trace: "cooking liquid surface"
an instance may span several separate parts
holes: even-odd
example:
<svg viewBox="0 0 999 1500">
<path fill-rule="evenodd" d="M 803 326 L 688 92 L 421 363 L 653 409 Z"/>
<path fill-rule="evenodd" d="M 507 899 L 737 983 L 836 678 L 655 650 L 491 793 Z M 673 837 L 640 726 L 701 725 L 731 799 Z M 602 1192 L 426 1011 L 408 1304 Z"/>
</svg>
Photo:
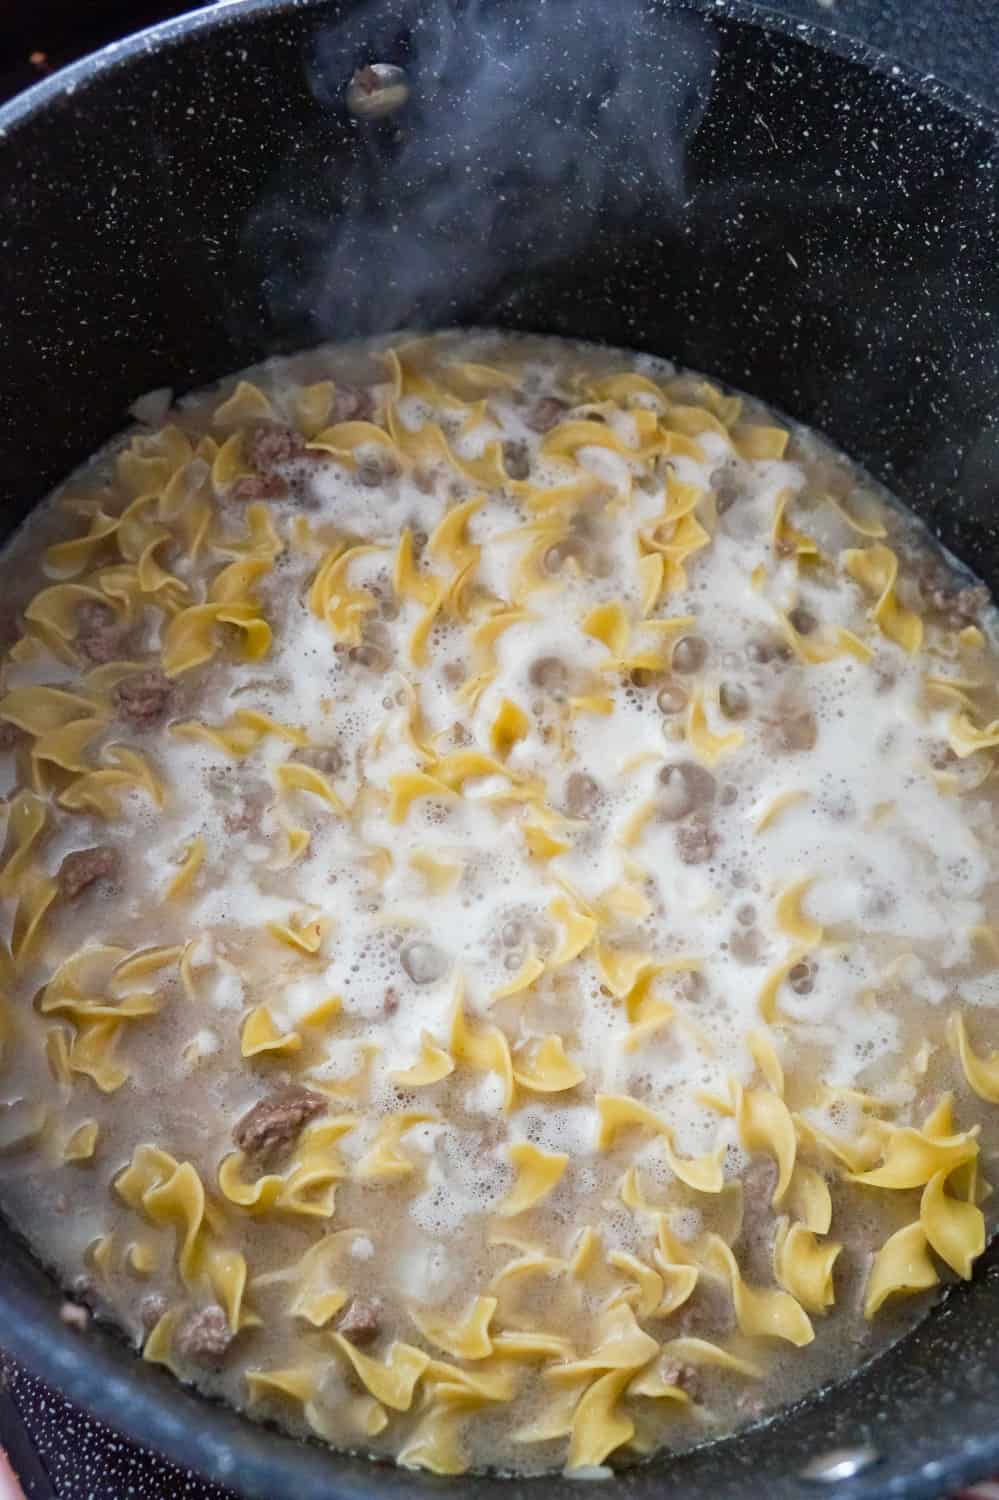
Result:
<svg viewBox="0 0 999 1500">
<path fill-rule="evenodd" d="M 298 1431 L 433 1471 L 591 1469 L 718 1436 L 847 1372 L 905 1329 L 982 1249 L 996 1136 L 999 897 L 992 771 L 999 676 L 986 596 L 949 570 L 917 524 L 820 439 L 661 361 L 561 342 L 475 333 L 275 361 L 171 410 L 141 402 L 142 425 L 65 486 L 11 543 L 4 566 L 20 608 L 3 668 L 7 831 L 0 881 L 9 947 L 0 1022 L 0 1204 L 66 1283 L 181 1377 Z"/>
</svg>

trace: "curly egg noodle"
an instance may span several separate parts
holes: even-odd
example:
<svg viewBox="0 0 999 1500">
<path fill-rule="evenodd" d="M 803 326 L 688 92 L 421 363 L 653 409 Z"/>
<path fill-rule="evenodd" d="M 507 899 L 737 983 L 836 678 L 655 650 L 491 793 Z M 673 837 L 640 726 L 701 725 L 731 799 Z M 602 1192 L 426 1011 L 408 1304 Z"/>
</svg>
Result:
<svg viewBox="0 0 999 1500">
<path fill-rule="evenodd" d="M 278 360 L 170 409 L 165 426 L 134 429 L 61 488 L 8 550 L 6 577 L 21 606 L 1 668 L 5 838 L 0 856 L 0 1203 L 77 1295 L 127 1328 L 148 1360 L 296 1431 L 449 1476 L 476 1466 L 589 1473 L 724 1432 L 849 1369 L 918 1316 L 930 1289 L 970 1275 L 986 1241 L 999 1086 L 999 869 L 993 782 L 999 727 L 997 653 L 984 607 L 907 515 L 819 438 L 662 361 L 541 339 L 453 334 Z"/>
</svg>

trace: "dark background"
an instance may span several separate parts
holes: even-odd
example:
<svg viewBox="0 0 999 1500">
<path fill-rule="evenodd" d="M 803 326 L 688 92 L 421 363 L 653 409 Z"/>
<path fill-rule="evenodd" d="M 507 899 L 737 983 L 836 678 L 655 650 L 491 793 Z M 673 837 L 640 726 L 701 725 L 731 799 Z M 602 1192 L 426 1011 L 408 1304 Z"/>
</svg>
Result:
<svg viewBox="0 0 999 1500">
<path fill-rule="evenodd" d="M 226 1500 L 224 1492 L 121 1440 L 0 1357 L 0 1445 L 5 1446 L 31 1500 Z M 999 106 L 999 0 L 773 0 L 769 8 L 855 38 L 993 107 Z M 188 0 L 0 0 L 0 102 L 80 55 L 124 35 L 199 6 Z M 579 4 L 612 4 L 614 0 L 579 0 Z M 468 0 L 450 0 L 458 7 Z"/>
</svg>

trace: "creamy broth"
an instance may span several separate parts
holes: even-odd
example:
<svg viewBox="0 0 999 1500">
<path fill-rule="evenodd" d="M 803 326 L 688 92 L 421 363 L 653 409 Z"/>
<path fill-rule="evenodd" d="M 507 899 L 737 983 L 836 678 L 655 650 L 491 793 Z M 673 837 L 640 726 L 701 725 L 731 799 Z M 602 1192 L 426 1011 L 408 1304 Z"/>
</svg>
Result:
<svg viewBox="0 0 999 1500">
<path fill-rule="evenodd" d="M 984 1249 L 999 1090 L 999 842 L 994 833 L 999 666 L 988 594 L 952 567 L 914 520 L 822 439 L 661 360 L 558 341 L 473 333 L 319 351 L 269 363 L 177 405 L 146 399 L 139 425 L 58 490 L 8 546 L 3 567 L 11 605 L 0 710 L 7 831 L 0 876 L 6 939 L 0 1021 L 0 1206 L 81 1303 L 121 1325 L 149 1360 L 291 1430 L 430 1470 L 594 1471 L 719 1436 L 847 1373 L 910 1325 Z"/>
</svg>

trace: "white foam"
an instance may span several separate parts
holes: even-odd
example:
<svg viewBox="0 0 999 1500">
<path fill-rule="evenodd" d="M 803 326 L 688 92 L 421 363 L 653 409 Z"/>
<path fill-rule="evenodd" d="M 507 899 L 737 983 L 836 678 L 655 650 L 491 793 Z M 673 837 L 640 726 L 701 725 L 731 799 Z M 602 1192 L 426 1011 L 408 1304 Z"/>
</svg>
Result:
<svg viewBox="0 0 999 1500">
<path fill-rule="evenodd" d="M 710 861 L 688 865 L 677 854 L 675 825 L 650 819 L 633 850 L 624 851 L 614 837 L 656 792 L 659 768 L 691 757 L 655 708 L 654 695 L 599 672 L 607 650 L 580 630 L 588 609 L 608 599 L 638 600 L 632 526 L 652 522 L 663 506 L 663 486 L 633 486 L 630 525 L 595 521 L 606 577 L 564 571 L 551 591 L 531 596 L 532 619 L 508 628 L 496 641 L 497 675 L 471 711 L 458 700 L 443 670 L 449 660 L 472 670 L 459 629 L 436 626 L 426 668 L 409 662 L 409 637 L 424 611 L 410 601 L 379 625 L 395 664 L 389 673 L 354 671 L 304 604 L 305 583 L 288 576 L 286 620 L 276 639 L 267 709 L 323 738 L 335 734 L 347 764 L 337 784 L 346 797 L 357 795 L 359 754 L 365 783 L 387 794 L 393 776 L 414 766 L 403 681 L 416 682 L 427 732 L 445 743 L 459 722 L 465 744 L 489 751 L 491 725 L 507 697 L 529 713 L 530 729 L 510 755 L 511 769 L 545 779 L 550 806 L 565 808 L 569 771 L 581 770 L 598 781 L 600 801 L 566 854 L 543 865 L 526 857 L 517 810 L 496 811 L 497 778 L 468 782 L 461 801 L 417 805 L 399 827 L 373 801 L 350 831 L 334 820 L 313 819 L 311 848 L 267 910 L 306 899 L 332 916 L 336 935 L 321 983 L 344 996 L 344 1015 L 380 1048 L 371 1074 L 380 1098 L 391 1098 L 391 1074 L 414 1063 L 421 1031 L 447 1045 L 457 974 L 464 977 L 467 1009 L 486 1015 L 490 995 L 510 974 L 498 935 L 510 911 L 535 913 L 554 940 L 548 909 L 560 878 L 590 903 L 630 878 L 629 860 L 644 866 L 651 913 L 644 921 L 619 921 L 614 942 L 702 961 L 708 992 L 699 1010 L 684 1006 L 699 1030 L 663 1029 L 632 1054 L 620 1046 L 628 1030 L 621 1006 L 600 995 L 601 976 L 589 955 L 580 962 L 570 1042 L 589 1077 L 606 1089 L 639 1089 L 673 1123 L 681 1150 L 705 1150 L 719 1133 L 719 1118 L 695 1096 L 753 1076 L 745 1036 L 758 1023 L 757 996 L 765 975 L 789 950 L 775 919 L 776 897 L 790 882 L 809 879 L 806 911 L 852 948 L 849 965 L 819 956 L 811 995 L 786 994 L 785 1009 L 824 1051 L 836 1082 L 854 1081 L 900 1046 L 892 1015 L 869 1004 L 885 945 L 932 943 L 938 963 L 961 962 L 968 928 L 981 920 L 990 865 L 961 801 L 940 797 L 926 768 L 925 743 L 943 733 L 943 721 L 921 704 L 919 666 L 881 636 L 872 641 L 892 680 L 847 656 L 787 674 L 746 660 L 747 639 L 774 637 L 782 610 L 803 604 L 830 630 L 841 624 L 871 638 L 864 595 L 848 580 L 832 588 L 774 560 L 770 533 L 777 496 L 806 488 L 800 465 L 783 461 L 739 465 L 744 495 L 722 518 L 711 546 L 689 564 L 689 589 L 667 600 L 666 614 L 692 613 L 711 649 L 702 684 L 709 704 L 725 680 L 746 685 L 753 705 L 743 748 L 716 768 L 735 800 L 713 809 L 719 849 Z M 358 562 L 353 581 L 384 586 L 402 526 L 430 536 L 448 505 L 474 492 L 462 482 L 420 488 L 406 475 L 388 484 L 377 505 L 346 471 L 330 464 L 312 477 L 313 524 L 372 539 L 385 549 Z M 481 549 L 480 581 L 504 598 L 523 549 L 516 502 L 490 493 L 468 523 L 468 539 Z M 462 457 L 475 458 L 495 438 L 528 443 L 541 482 L 558 484 L 566 472 L 536 456 L 539 443 L 518 406 L 501 395 L 490 398 L 487 421 L 449 439 Z M 578 679 L 615 692 L 614 715 L 570 717 L 530 680 L 533 663 L 547 655 L 566 661 Z M 774 729 L 784 683 L 792 682 L 817 724 L 815 749 L 790 756 L 775 751 Z M 703 436 L 704 462 L 677 458 L 676 477 L 707 487 L 730 462 L 720 436 Z M 638 465 L 595 445 L 580 450 L 579 461 L 619 494 Z M 429 941 L 442 955 L 439 979 L 412 985 L 399 959 L 403 942 Z M 732 943 L 735 907 L 747 900 L 757 907 L 757 961 L 747 962 Z M 431 895 L 411 859 L 428 853 L 462 872 L 452 888 Z M 463 1093 L 464 1109 L 485 1118 L 497 1109 L 496 1088 L 486 1076 Z M 762 834 L 754 832 L 760 812 L 788 788 L 804 795 Z M 392 868 L 369 880 L 351 859 L 371 847 L 389 851 Z M 813 528 L 830 547 L 856 541 L 830 509 Z M 399 413 L 411 429 L 430 418 L 426 401 L 410 397 Z M 632 417 L 613 413 L 610 423 L 625 443 L 635 438 Z M 552 388 L 543 362 L 530 372 L 538 391 Z M 552 1147 L 565 1122 L 548 1104 Z M 505 1015 L 528 1039 L 539 1022 Z M 270 772 L 278 746 L 270 741 L 260 759 Z M 762 591 L 753 576 L 762 565 L 770 581 Z M 238 883 L 239 900 L 256 899 Z"/>
</svg>

